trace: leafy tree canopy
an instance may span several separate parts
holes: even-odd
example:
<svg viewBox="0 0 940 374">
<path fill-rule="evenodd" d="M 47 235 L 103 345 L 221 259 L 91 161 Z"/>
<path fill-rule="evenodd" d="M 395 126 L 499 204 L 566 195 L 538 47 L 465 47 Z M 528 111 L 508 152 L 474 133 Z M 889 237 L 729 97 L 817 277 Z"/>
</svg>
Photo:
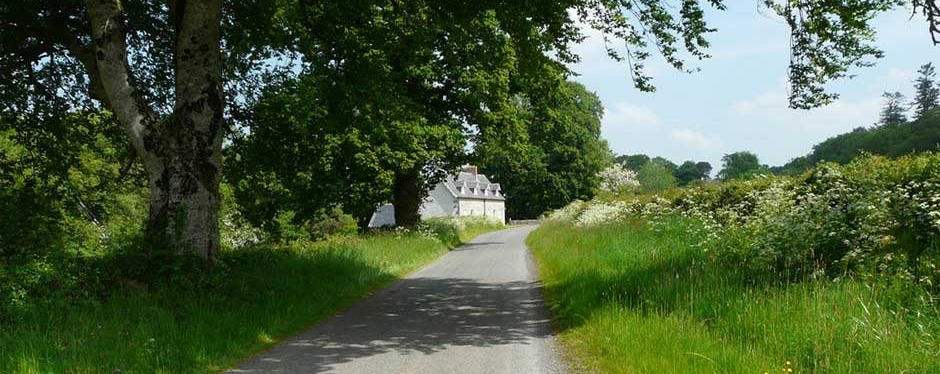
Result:
<svg viewBox="0 0 940 374">
<path fill-rule="evenodd" d="M 615 161 L 622 164 L 630 170 L 637 171 L 643 166 L 650 161 L 649 155 L 641 154 L 637 154 L 635 155 L 621 155 L 616 157 Z"/>
<path fill-rule="evenodd" d="M 707 180 L 712 169 L 710 163 L 706 162 L 697 162 L 689 160 L 679 166 L 674 173 L 676 179 L 679 186 L 685 186 L 695 181 L 702 181 Z"/>
<path fill-rule="evenodd" d="M 935 150 L 940 142 L 940 121 L 937 116 L 936 104 L 931 104 L 932 90 L 936 87 L 932 63 L 921 65 L 919 78 L 914 81 L 915 97 L 913 104 L 916 116 L 914 121 L 909 121 L 906 114 L 909 108 L 902 94 L 885 92 L 884 96 L 884 105 L 880 114 L 877 127 L 858 127 L 849 132 L 832 137 L 814 146 L 810 154 L 795 158 L 783 166 L 775 168 L 775 172 L 785 174 L 796 174 L 808 169 L 823 161 L 841 163 L 847 163 L 859 155 L 866 153 L 896 157 L 910 153 Z"/>
<path fill-rule="evenodd" d="M 722 168 L 718 175 L 719 179 L 723 180 L 727 180 L 745 178 L 764 172 L 767 168 L 759 163 L 758 157 L 754 153 L 746 151 L 742 151 L 724 155 L 722 158 Z"/>
<path fill-rule="evenodd" d="M 676 186 L 677 182 L 676 178 L 668 167 L 662 163 L 658 162 L 650 162 L 641 167 L 637 174 L 637 178 L 640 184 L 639 192 L 644 193 L 651 193 L 663 191 Z"/>
<path fill-rule="evenodd" d="M 507 214 L 513 218 L 534 218 L 549 210 L 562 207 L 576 199 L 586 200 L 592 198 L 600 183 L 598 173 L 611 163 L 613 158 L 606 143 L 600 136 L 600 120 L 603 113 L 603 108 L 597 96 L 578 83 L 561 81 L 549 91 L 531 91 L 528 96 L 515 101 L 524 131 L 507 138 L 489 138 L 477 145 L 474 156 L 475 161 L 492 179 L 500 182 L 507 199 Z"/>
</svg>

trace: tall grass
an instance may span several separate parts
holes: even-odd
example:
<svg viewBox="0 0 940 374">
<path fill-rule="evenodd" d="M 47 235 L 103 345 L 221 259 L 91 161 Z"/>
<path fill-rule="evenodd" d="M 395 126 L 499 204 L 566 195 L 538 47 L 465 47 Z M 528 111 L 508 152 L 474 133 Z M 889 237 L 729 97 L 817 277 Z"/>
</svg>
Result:
<svg viewBox="0 0 940 374">
<path fill-rule="evenodd" d="M 653 224 L 639 218 L 582 228 L 566 222 L 550 222 L 537 229 L 528 239 L 539 264 L 550 307 L 562 328 L 561 337 L 576 364 L 600 373 L 781 373 L 791 369 L 793 373 L 940 373 L 940 313 L 913 290 L 896 287 L 888 280 L 865 283 L 847 276 L 834 281 L 829 278 L 793 283 L 783 281 L 779 274 L 765 274 L 723 263 L 696 246 L 705 234 L 692 220 L 668 217 Z"/>
<path fill-rule="evenodd" d="M 316 243 L 302 242 L 280 247 L 260 247 L 224 252 L 206 282 L 195 287 L 167 286 L 149 289 L 132 283 L 116 288 L 114 295 L 101 299 L 90 299 L 76 305 L 59 299 L 35 302 L 14 321 L 0 325 L 0 374 L 74 373 L 209 373 L 218 372 L 325 318 L 397 277 L 412 271 L 447 251 L 449 246 L 440 239 L 420 232 L 394 232 L 349 238 L 336 238 Z"/>
</svg>

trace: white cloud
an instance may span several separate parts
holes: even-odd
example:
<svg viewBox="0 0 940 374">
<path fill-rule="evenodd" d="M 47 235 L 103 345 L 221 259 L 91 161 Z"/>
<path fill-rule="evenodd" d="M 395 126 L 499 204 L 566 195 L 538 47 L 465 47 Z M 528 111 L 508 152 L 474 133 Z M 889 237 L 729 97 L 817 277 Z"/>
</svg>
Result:
<svg viewBox="0 0 940 374">
<path fill-rule="evenodd" d="M 653 144 L 656 136 L 663 133 L 663 121 L 655 111 L 646 106 L 630 104 L 622 101 L 609 106 L 601 122 L 602 136 L 608 140 L 612 150 L 620 154 L 633 153 L 639 153 L 644 145 Z"/>
<path fill-rule="evenodd" d="M 708 51 L 713 60 L 736 60 L 742 58 L 750 58 L 771 55 L 778 55 L 787 51 L 789 48 L 785 41 L 770 41 L 760 44 L 735 45 L 722 48 L 718 48 Z"/>
<path fill-rule="evenodd" d="M 758 95 L 754 98 L 738 101 L 732 104 L 727 113 L 727 128 L 721 133 L 727 135 L 725 144 L 729 151 L 738 150 L 748 150 L 757 152 L 762 162 L 772 165 L 780 165 L 797 156 L 803 155 L 811 151 L 812 145 L 838 134 L 848 132 L 855 128 L 871 126 L 877 119 L 881 104 L 880 96 L 851 100 L 842 98 L 827 106 L 808 110 L 789 109 L 786 92 L 782 89 L 775 89 Z"/>
<path fill-rule="evenodd" d="M 913 75 L 919 65 L 934 59 L 936 50 L 930 44 L 928 34 L 917 29 L 925 23 L 921 17 L 908 21 L 910 14 L 903 11 L 886 13 L 875 19 L 879 46 L 887 54 L 874 68 L 851 69 L 856 78 L 838 80 L 827 85 L 829 91 L 843 95 L 840 99 L 828 106 L 807 111 L 789 109 L 787 100 L 788 26 L 778 17 L 755 4 L 732 7 L 725 11 L 708 13 L 709 25 L 721 31 L 709 35 L 711 60 L 689 62 L 691 67 L 702 66 L 702 71 L 695 74 L 677 73 L 664 63 L 654 47 L 650 49 L 653 55 L 647 63 L 658 90 L 652 94 L 639 93 L 633 87 L 626 64 L 618 64 L 607 57 L 599 33 L 586 27 L 582 28 L 589 39 L 572 47 L 584 60 L 570 66 L 581 75 L 574 78 L 599 95 L 607 110 L 602 126 L 602 136 L 608 140 L 612 150 L 619 154 L 641 153 L 666 157 L 676 162 L 684 160 L 705 160 L 718 168 L 722 154 L 745 150 L 757 153 L 762 163 L 779 165 L 811 151 L 813 145 L 833 136 L 860 126 L 870 126 L 878 119 L 882 91 L 900 91 L 910 97 Z M 613 47 L 620 49 L 623 43 L 614 43 Z"/>
<path fill-rule="evenodd" d="M 886 79 L 889 87 L 906 87 L 911 84 L 915 78 L 915 72 L 911 70 L 900 69 L 892 67 L 888 69 L 888 71 Z M 890 91 L 894 89 L 892 89 L 886 89 Z"/>
<path fill-rule="evenodd" d="M 755 124 L 779 123 L 803 130 L 811 129 L 828 133 L 834 130 L 846 131 L 856 127 L 870 125 L 877 119 L 881 103 L 880 97 L 856 101 L 842 99 L 824 107 L 807 110 L 789 109 L 786 93 L 779 90 L 765 92 L 754 98 L 735 102 L 731 107 L 731 115 L 737 117 L 751 117 L 760 121 Z"/>
<path fill-rule="evenodd" d="M 616 129 L 621 129 L 631 127 L 656 127 L 660 126 L 662 122 L 658 115 L 652 110 L 644 106 L 637 106 L 622 102 L 617 102 L 605 115 L 603 119 L 605 127 Z"/>
<path fill-rule="evenodd" d="M 709 137 L 701 131 L 683 128 L 671 130 L 671 134 L 672 138 L 686 146 L 698 150 L 703 151 L 715 149 L 719 144 L 719 139 L 716 137 Z"/>
</svg>

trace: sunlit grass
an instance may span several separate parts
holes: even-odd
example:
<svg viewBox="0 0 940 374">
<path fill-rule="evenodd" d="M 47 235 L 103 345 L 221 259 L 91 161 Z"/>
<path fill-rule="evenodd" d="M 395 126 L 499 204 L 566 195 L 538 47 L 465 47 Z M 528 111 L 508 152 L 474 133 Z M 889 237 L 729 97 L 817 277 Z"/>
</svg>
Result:
<svg viewBox="0 0 940 374">
<path fill-rule="evenodd" d="M 450 249 L 440 241 L 417 234 L 386 233 L 360 238 L 343 238 L 317 243 L 297 244 L 282 248 L 263 247 L 224 253 L 217 268 L 224 280 L 208 287 L 196 289 L 167 288 L 148 290 L 125 290 L 105 299 L 76 305 L 53 302 L 33 306 L 20 320 L 0 326 L 0 374 L 62 373 L 211 373 L 221 371 L 327 317 L 385 284 L 422 266 Z"/>
<path fill-rule="evenodd" d="M 940 319 L 936 310 L 899 291 L 878 284 L 870 285 L 845 277 L 837 282 L 828 279 L 791 284 L 778 281 L 774 274 L 754 274 L 710 258 L 692 244 L 698 242 L 687 230 L 689 222 L 671 220 L 655 225 L 635 221 L 591 228 L 577 228 L 559 223 L 545 224 L 528 238 L 538 261 L 550 306 L 563 329 L 561 337 L 575 363 L 603 373 L 781 373 L 788 369 L 795 373 L 940 373 Z"/>
</svg>

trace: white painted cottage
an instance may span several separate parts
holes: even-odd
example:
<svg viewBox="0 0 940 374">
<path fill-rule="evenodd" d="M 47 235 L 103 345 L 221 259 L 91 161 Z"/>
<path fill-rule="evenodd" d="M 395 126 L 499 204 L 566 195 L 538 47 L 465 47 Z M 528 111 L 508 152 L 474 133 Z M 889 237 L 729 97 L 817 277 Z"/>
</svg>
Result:
<svg viewBox="0 0 940 374">
<path fill-rule="evenodd" d="M 498 183 L 492 183 L 485 175 L 478 173 L 476 166 L 468 166 L 455 175 L 448 175 L 430 191 L 419 211 L 422 219 L 443 216 L 488 216 L 505 223 L 505 199 Z M 369 227 L 391 226 L 395 224 L 394 213 L 394 208 L 392 204 L 386 204 L 379 207 L 373 215 L 369 223 Z"/>
</svg>

